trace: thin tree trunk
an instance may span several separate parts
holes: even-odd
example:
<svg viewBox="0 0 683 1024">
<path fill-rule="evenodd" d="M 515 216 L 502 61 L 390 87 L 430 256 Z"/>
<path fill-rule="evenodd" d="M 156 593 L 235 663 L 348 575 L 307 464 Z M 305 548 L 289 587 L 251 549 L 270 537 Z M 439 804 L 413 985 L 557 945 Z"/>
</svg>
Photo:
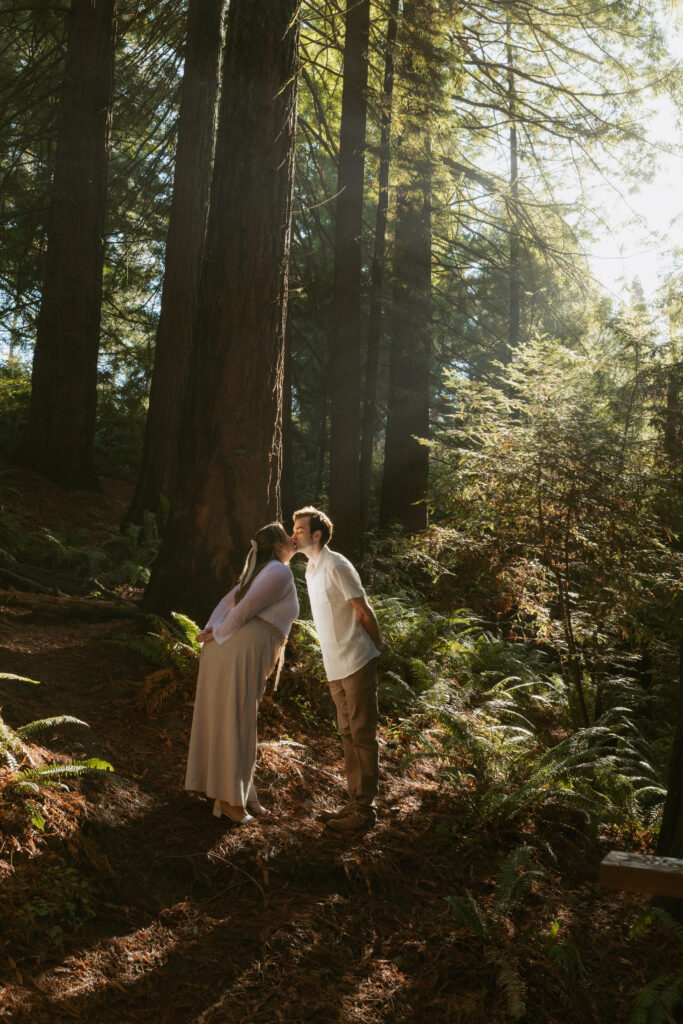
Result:
<svg viewBox="0 0 683 1024">
<path fill-rule="evenodd" d="M 112 107 L 113 71 L 116 25 L 116 0 L 72 0 L 60 110 L 60 125 L 48 225 L 48 239 L 42 295 L 33 363 L 32 387 L 29 417 L 20 455 L 23 462 L 66 487 L 98 487 L 94 456 L 94 438 L 97 398 L 97 369 L 101 313 L 107 173 Z"/>
<path fill-rule="evenodd" d="M 179 434 L 178 467 L 170 517 L 145 598 L 146 606 L 163 613 L 180 608 L 200 622 L 237 577 L 254 531 L 279 514 L 284 327 L 286 320 L 288 262 L 292 214 L 300 0 L 230 0 L 211 200 L 187 388 Z"/>
<path fill-rule="evenodd" d="M 368 529 L 373 449 L 376 429 L 378 370 L 382 330 L 382 296 L 385 260 L 387 218 L 389 198 L 389 183 L 392 106 L 394 77 L 394 51 L 397 33 L 398 11 L 398 0 L 390 0 L 390 5 L 387 29 L 386 50 L 382 103 L 379 168 L 378 173 L 378 199 L 373 256 L 371 272 L 371 293 L 366 362 L 361 445 L 360 488 L 361 528 L 364 534 Z"/>
<path fill-rule="evenodd" d="M 370 0 L 347 0 L 339 161 L 338 192 L 336 220 L 331 342 L 330 510 L 335 525 L 335 546 L 348 555 L 358 550 L 360 538 L 360 392 L 361 362 L 360 358 L 361 244 L 366 122 Z"/>
<path fill-rule="evenodd" d="M 318 443 L 316 473 L 314 491 L 314 504 L 318 506 L 321 502 L 324 488 L 325 470 L 326 459 L 328 454 L 328 393 L 326 389 L 321 393 L 321 401 L 319 425 L 318 430 Z"/>
<path fill-rule="evenodd" d="M 658 855 L 679 858 L 683 858 L 683 638 L 681 638 L 679 649 L 679 682 L 678 721 L 668 767 L 668 784 L 657 848 Z M 683 906 L 680 900 L 665 901 L 665 906 L 681 920 L 683 920 Z"/>
<path fill-rule="evenodd" d="M 161 310 L 156 339 L 154 371 L 152 377 L 143 451 L 135 492 L 126 520 L 140 523 L 145 510 L 159 512 L 163 497 L 170 498 L 176 463 L 179 420 L 190 353 L 202 252 L 205 237 L 215 137 L 215 126 L 220 74 L 220 61 L 223 38 L 223 15 L 225 0 L 189 0 L 185 65 L 181 92 L 173 195 L 169 219 Z"/>
<path fill-rule="evenodd" d="M 291 516 L 298 504 L 296 497 L 294 458 L 294 428 L 292 418 L 292 312 L 290 305 L 285 333 L 283 395 L 282 430 L 282 464 L 281 497 L 283 521 L 287 530 L 291 521 Z"/>
<path fill-rule="evenodd" d="M 506 29 L 507 33 L 508 97 L 510 174 L 511 200 L 508 211 L 510 223 L 509 234 L 509 308 L 508 343 L 509 357 L 518 348 L 520 340 L 521 298 L 520 263 L 520 240 L 516 220 L 516 215 L 519 199 L 516 93 L 511 36 L 511 26 L 508 18 Z"/>
</svg>

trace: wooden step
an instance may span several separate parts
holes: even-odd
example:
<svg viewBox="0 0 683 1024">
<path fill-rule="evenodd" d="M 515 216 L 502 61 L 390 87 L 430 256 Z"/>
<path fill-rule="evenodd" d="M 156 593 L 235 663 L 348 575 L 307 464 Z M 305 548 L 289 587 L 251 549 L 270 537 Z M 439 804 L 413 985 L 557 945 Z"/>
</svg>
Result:
<svg viewBox="0 0 683 1024">
<path fill-rule="evenodd" d="M 683 899 L 683 860 L 674 858 L 620 851 L 611 851 L 600 863 L 600 883 L 603 887 L 636 892 L 651 895 L 658 895 Z"/>
</svg>

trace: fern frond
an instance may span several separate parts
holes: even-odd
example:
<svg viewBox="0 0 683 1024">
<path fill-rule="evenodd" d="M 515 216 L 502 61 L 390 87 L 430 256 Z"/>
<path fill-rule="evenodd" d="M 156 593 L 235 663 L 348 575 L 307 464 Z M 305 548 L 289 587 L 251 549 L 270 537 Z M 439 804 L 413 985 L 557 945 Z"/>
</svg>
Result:
<svg viewBox="0 0 683 1024">
<path fill-rule="evenodd" d="M 24 809 L 31 818 L 31 822 L 34 827 L 41 831 L 44 831 L 45 825 L 45 821 L 39 809 L 30 801 L 24 802 Z"/>
<path fill-rule="evenodd" d="M 579 952 L 577 947 L 569 934 L 563 942 L 557 942 L 557 936 L 560 925 L 559 921 L 555 921 L 544 938 L 542 946 L 542 950 L 548 959 L 567 973 L 579 979 L 585 978 L 588 973 Z"/>
<path fill-rule="evenodd" d="M 15 731 L 7 726 L 0 716 L 0 757 L 6 761 L 10 768 L 16 771 L 17 763 L 17 759 L 24 757 L 24 750 L 20 740 Z"/>
<path fill-rule="evenodd" d="M 187 616 L 177 612 L 171 612 L 172 618 L 178 627 L 178 631 L 181 637 L 189 647 L 190 646 L 198 655 L 201 651 L 201 644 L 195 639 L 200 630 L 199 626 Z"/>
<path fill-rule="evenodd" d="M 0 672 L 0 682 L 20 682 L 35 685 L 40 685 L 40 681 L 11 673 Z"/>
<path fill-rule="evenodd" d="M 533 855 L 536 851 L 534 847 L 526 846 L 520 846 L 511 852 L 504 860 L 499 870 L 496 880 L 496 893 L 494 905 L 495 911 L 502 915 L 507 915 L 517 908 L 530 887 L 533 880 L 547 880 L 545 873 L 541 870 L 534 868 Z"/>
<path fill-rule="evenodd" d="M 640 937 L 652 924 L 657 923 L 671 932 L 678 937 L 683 938 L 683 924 L 680 922 L 662 907 L 650 907 L 643 912 L 638 918 L 629 933 L 629 939 L 635 939 Z"/>
<path fill-rule="evenodd" d="M 487 961 L 497 968 L 497 983 L 506 996 L 508 1013 L 513 1020 L 520 1020 L 526 1014 L 526 1001 L 527 987 L 515 959 L 506 951 L 496 948 L 487 950 Z"/>
<path fill-rule="evenodd" d="M 470 892 L 466 890 L 466 899 L 449 896 L 447 900 L 451 913 L 456 922 L 476 935 L 483 940 L 488 939 L 488 926 L 484 915 Z"/>
<path fill-rule="evenodd" d="M 37 766 L 23 770 L 19 774 L 19 782 L 30 781 L 40 781 L 44 779 L 50 779 L 63 776 L 70 777 L 89 774 L 104 773 L 113 773 L 115 768 L 109 763 L 97 758 L 92 758 L 85 761 L 58 765 Z"/>
<path fill-rule="evenodd" d="M 683 975 L 677 975 L 669 974 L 655 979 L 640 991 L 634 1000 L 628 1024 L 669 1024 L 673 1018 L 671 1013 L 683 1004 Z"/>
<path fill-rule="evenodd" d="M 42 731 L 68 724 L 80 725 L 89 728 L 88 724 L 84 721 L 69 715 L 61 715 L 34 721 L 16 729 L 16 734 L 23 739 L 30 737 Z"/>
<path fill-rule="evenodd" d="M 40 790 L 36 783 L 31 781 L 22 781 L 13 784 L 14 791 L 18 793 L 30 793 L 36 795 L 40 794 Z"/>
</svg>

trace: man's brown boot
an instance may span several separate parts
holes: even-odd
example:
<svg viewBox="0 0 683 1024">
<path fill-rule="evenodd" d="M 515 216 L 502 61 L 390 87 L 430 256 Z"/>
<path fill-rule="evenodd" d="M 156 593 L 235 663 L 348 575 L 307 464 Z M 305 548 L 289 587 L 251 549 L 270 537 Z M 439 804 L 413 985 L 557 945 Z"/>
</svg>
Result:
<svg viewBox="0 0 683 1024">
<path fill-rule="evenodd" d="M 375 812 L 363 813 L 356 808 L 341 817 L 327 821 L 327 827 L 333 831 L 340 833 L 352 832 L 365 830 L 371 828 L 375 823 Z"/>
<path fill-rule="evenodd" d="M 324 810 L 319 814 L 319 819 L 326 822 L 343 818 L 351 812 L 355 810 L 356 805 L 352 800 L 340 808 Z"/>
</svg>

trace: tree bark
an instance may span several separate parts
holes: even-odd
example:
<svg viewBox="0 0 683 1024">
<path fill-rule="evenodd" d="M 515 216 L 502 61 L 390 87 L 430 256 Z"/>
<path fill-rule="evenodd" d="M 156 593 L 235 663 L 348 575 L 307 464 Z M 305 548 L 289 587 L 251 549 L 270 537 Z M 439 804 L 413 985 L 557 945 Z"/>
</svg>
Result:
<svg viewBox="0 0 683 1024">
<path fill-rule="evenodd" d="M 287 275 L 292 213 L 299 25 L 299 0 L 230 0 L 210 208 L 188 380 L 179 435 L 178 468 L 167 528 L 145 598 L 145 605 L 163 614 L 178 608 L 202 622 L 238 574 L 255 530 L 279 514 L 284 325 L 286 321 Z"/>
<path fill-rule="evenodd" d="M 294 426 L 292 418 L 292 319 L 290 306 L 285 333 L 282 428 L 282 463 L 281 498 L 283 521 L 285 528 L 289 531 L 291 523 L 291 516 L 299 504 L 296 495 L 294 453 Z"/>
<path fill-rule="evenodd" d="M 363 533 L 368 530 L 373 451 L 376 431 L 378 371 L 382 332 L 382 299 L 385 259 L 387 218 L 389 199 L 389 180 L 391 145 L 391 127 L 394 73 L 394 51 L 397 33 L 398 11 L 398 0 L 390 0 L 387 30 L 384 80 L 383 85 L 378 182 L 378 200 L 371 277 L 371 288 L 361 442 L 360 485 L 361 528 Z"/>
<path fill-rule="evenodd" d="M 167 236 L 164 281 L 142 458 L 135 493 L 125 521 L 141 522 L 145 510 L 160 513 L 163 497 L 170 498 L 176 464 L 179 421 L 189 360 L 202 254 L 208 214 L 209 194 L 214 150 L 225 0 L 189 0 L 185 65 L 180 101 L 173 195 Z"/>
<path fill-rule="evenodd" d="M 519 201 L 517 118 L 516 101 L 516 93 L 510 23 L 509 17 L 506 24 L 507 38 L 508 102 L 509 130 L 509 147 L 511 202 L 508 208 L 508 215 L 510 223 L 509 234 L 509 294 L 508 359 L 519 346 L 520 338 L 520 305 L 521 291 L 520 268 L 520 240 L 516 217 Z"/>
<path fill-rule="evenodd" d="M 396 190 L 395 232 L 393 266 L 390 361 L 383 471 L 379 513 L 380 529 L 387 530 L 397 525 L 405 532 L 419 531 L 427 526 L 428 449 L 415 438 L 428 438 L 429 426 L 431 341 L 432 337 L 431 276 L 431 222 L 432 156 L 429 138 L 429 122 L 439 96 L 440 85 L 433 44 L 435 9 L 432 4 L 405 0 L 401 25 L 402 41 L 402 58 L 399 72 L 402 139 L 396 151 L 395 162 L 400 183 Z"/>
<path fill-rule="evenodd" d="M 657 854 L 663 856 L 683 858 L 683 637 L 679 647 L 679 677 L 678 722 L 669 761 L 667 794 L 664 805 L 662 823 L 657 846 Z M 683 907 L 680 900 L 664 901 L 664 906 L 683 921 Z"/>
<path fill-rule="evenodd" d="M 66 487 L 98 488 L 94 457 L 94 436 L 97 400 L 97 369 L 101 313 L 107 173 L 112 107 L 113 71 L 116 25 L 116 0 L 72 0 L 61 101 L 59 134 L 48 224 L 48 239 L 41 304 L 33 363 L 32 388 L 28 422 L 20 454 L 22 462 Z"/>
<path fill-rule="evenodd" d="M 361 245 L 366 121 L 370 0 L 348 0 L 346 9 L 337 207 L 336 218 L 331 344 L 330 512 L 335 524 L 335 546 L 348 555 L 358 551 L 360 540 L 360 429 L 361 359 L 360 326 L 361 279 Z"/>
<path fill-rule="evenodd" d="M 428 520 L 426 502 L 429 466 L 429 450 L 415 438 L 428 438 L 431 346 L 431 227 L 429 178 L 425 177 L 423 189 L 401 186 L 397 189 L 390 355 L 389 386 L 382 486 L 380 502 L 380 528 L 386 530 L 398 524 L 404 532 L 415 532 L 425 528 Z"/>
</svg>

